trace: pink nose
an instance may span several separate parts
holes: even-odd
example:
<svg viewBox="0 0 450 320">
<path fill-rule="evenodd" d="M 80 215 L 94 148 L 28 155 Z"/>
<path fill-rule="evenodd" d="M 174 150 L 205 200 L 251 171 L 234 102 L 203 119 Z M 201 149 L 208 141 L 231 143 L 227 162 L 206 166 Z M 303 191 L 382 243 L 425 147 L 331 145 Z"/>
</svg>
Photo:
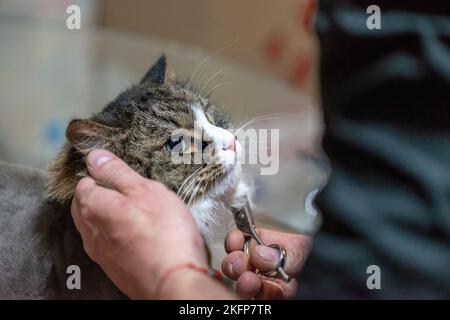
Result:
<svg viewBox="0 0 450 320">
<path fill-rule="evenodd" d="M 228 150 L 235 151 L 236 149 L 236 137 L 233 136 L 233 137 L 229 139 L 226 145 L 226 149 L 224 150 Z"/>
</svg>

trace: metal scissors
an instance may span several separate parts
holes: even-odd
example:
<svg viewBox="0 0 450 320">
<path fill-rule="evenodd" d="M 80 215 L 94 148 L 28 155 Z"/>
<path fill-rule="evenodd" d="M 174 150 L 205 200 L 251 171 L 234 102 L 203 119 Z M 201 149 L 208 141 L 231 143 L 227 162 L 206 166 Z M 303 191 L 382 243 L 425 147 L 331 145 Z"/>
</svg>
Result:
<svg viewBox="0 0 450 320">
<path fill-rule="evenodd" d="M 243 251 L 247 254 L 249 254 L 249 250 L 250 242 L 252 238 L 260 245 L 265 245 L 259 236 L 256 231 L 254 222 L 252 214 L 252 209 L 249 201 L 248 196 L 245 196 L 246 200 L 245 205 L 240 209 L 233 208 L 231 209 L 237 227 L 244 235 L 244 242 Z M 290 276 L 285 272 L 283 268 L 285 263 L 286 257 L 286 251 L 281 245 L 277 244 L 272 244 L 268 246 L 275 249 L 277 249 L 280 255 L 279 263 L 275 269 L 269 272 L 263 274 L 263 275 L 274 278 L 280 278 L 287 283 L 291 280 Z"/>
</svg>

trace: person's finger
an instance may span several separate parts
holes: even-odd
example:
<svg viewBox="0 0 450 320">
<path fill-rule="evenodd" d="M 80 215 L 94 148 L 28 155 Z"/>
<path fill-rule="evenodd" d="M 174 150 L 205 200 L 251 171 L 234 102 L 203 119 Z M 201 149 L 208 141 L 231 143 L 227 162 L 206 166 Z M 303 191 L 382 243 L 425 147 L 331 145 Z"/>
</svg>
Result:
<svg viewBox="0 0 450 320">
<path fill-rule="evenodd" d="M 286 295 L 283 286 L 279 283 L 267 280 L 263 280 L 262 283 L 261 288 L 257 294 L 256 294 L 255 298 L 261 300 L 268 300 L 285 299 Z"/>
<path fill-rule="evenodd" d="M 95 182 L 92 178 L 88 177 L 83 177 L 78 183 L 75 190 L 74 196 L 72 200 L 71 207 L 71 212 L 72 218 L 77 229 L 82 235 L 86 234 L 86 222 L 84 216 L 87 212 L 87 207 L 83 205 L 87 198 L 91 195 L 92 191 L 96 186 Z"/>
<path fill-rule="evenodd" d="M 240 251 L 235 251 L 225 256 L 222 262 L 222 270 L 225 275 L 231 279 L 236 280 L 246 271 L 252 269 L 252 267 L 249 263 L 249 256 L 244 253 Z"/>
<path fill-rule="evenodd" d="M 281 245 L 286 251 L 284 269 L 289 275 L 294 276 L 302 267 L 309 252 L 311 243 L 310 237 L 296 234 L 290 234 L 264 229 L 258 229 L 258 233 L 266 245 L 275 244 Z M 265 246 L 256 245 L 256 244 L 253 240 L 250 245 L 250 263 L 263 272 L 268 272 L 273 270 L 278 265 L 280 254 L 278 250 Z"/>
<path fill-rule="evenodd" d="M 283 232 L 266 229 L 261 228 L 257 228 L 257 232 L 263 241 L 267 245 L 274 244 L 278 244 L 282 246 L 289 251 L 296 251 L 296 249 L 301 248 L 301 252 L 308 253 L 310 248 L 311 242 L 311 237 L 303 235 Z"/>
<path fill-rule="evenodd" d="M 262 276 L 262 285 L 259 291 L 254 298 L 258 299 L 265 300 L 286 299 L 291 298 L 295 295 L 297 288 L 297 281 L 293 279 L 288 284 L 279 279 L 275 279 L 269 278 Z"/>
<path fill-rule="evenodd" d="M 91 236 L 97 234 L 100 226 L 103 228 L 107 228 L 110 224 L 109 222 L 121 217 L 115 217 L 110 214 L 116 211 L 109 210 L 113 205 L 117 208 L 124 207 L 125 196 L 114 190 L 97 185 L 93 179 L 89 177 L 85 177 L 77 184 L 73 200 L 71 206 L 71 213 L 75 226 L 82 236 L 82 237 Z"/>
<path fill-rule="evenodd" d="M 273 271 L 279 263 L 280 258 L 280 254 L 278 250 L 266 246 L 260 245 L 256 245 L 250 252 L 251 262 L 254 266 L 256 268 L 262 272 L 266 272 Z M 285 268 L 287 267 L 285 263 Z M 287 273 L 288 271 L 285 269 Z"/>
<path fill-rule="evenodd" d="M 76 228 L 80 234 L 84 234 L 85 232 L 85 228 L 81 215 L 80 209 L 74 196 L 73 200 L 72 198 L 71 207 L 71 213 L 74 224 Z"/>
<path fill-rule="evenodd" d="M 310 246 L 311 242 L 311 238 L 307 236 L 276 231 L 268 229 L 257 228 L 257 232 L 260 237 L 266 245 L 273 244 L 278 244 L 282 246 L 286 249 L 292 251 L 291 249 L 295 249 L 300 247 L 304 252 L 308 253 Z M 228 253 L 234 251 L 238 250 L 242 250 L 244 241 L 244 237 L 242 233 L 237 229 L 232 229 L 227 235 L 225 242 L 225 249 Z M 250 249 L 252 249 L 256 246 L 256 242 L 253 238 L 250 244 Z"/>
<path fill-rule="evenodd" d="M 82 215 L 83 222 L 86 223 L 86 220 L 93 221 L 100 219 L 102 220 L 102 224 L 104 224 L 106 219 L 113 219 L 112 212 L 116 212 L 109 209 L 112 207 L 119 208 L 123 208 L 126 198 L 123 194 L 115 190 L 106 188 L 96 184 L 91 185 L 89 182 L 83 183 L 80 182 L 77 186 L 74 198 L 77 210 L 79 211 L 79 215 Z M 119 213 L 123 215 L 123 212 Z"/>
<path fill-rule="evenodd" d="M 98 183 L 109 188 L 111 188 L 125 194 L 132 194 L 136 187 L 145 181 L 143 177 L 130 168 L 127 164 L 110 152 L 105 150 L 93 150 L 87 157 L 87 166 L 90 176 Z"/>
<path fill-rule="evenodd" d="M 287 284 L 279 279 L 274 279 L 259 275 L 249 271 L 245 271 L 238 279 L 236 285 L 236 293 L 242 298 L 247 299 L 254 298 L 267 300 L 268 299 L 281 299 L 292 298 L 297 291 L 298 282 L 294 279 Z"/>
<path fill-rule="evenodd" d="M 236 285 L 236 292 L 238 296 L 244 299 L 249 299 L 255 297 L 260 291 L 262 287 L 262 281 L 261 277 L 253 272 L 245 271 L 238 279 Z"/>
<path fill-rule="evenodd" d="M 292 234 L 265 229 L 258 228 L 257 231 L 264 243 L 268 245 L 271 244 L 279 244 L 285 249 L 287 254 L 284 268 L 287 273 L 293 276 L 300 270 L 307 256 L 310 249 L 311 241 L 310 237 L 296 234 Z M 253 239 L 250 243 L 250 263 L 262 271 L 265 272 L 271 271 L 278 264 L 279 258 L 279 254 L 278 250 L 265 247 L 260 247 Z M 243 246 L 244 240 L 243 233 L 236 229 L 234 229 L 228 233 L 225 242 L 225 248 L 227 252 L 241 251 Z"/>
<path fill-rule="evenodd" d="M 73 199 L 76 203 L 81 213 L 82 205 L 81 207 L 81 202 L 85 200 L 88 196 L 89 197 L 93 189 L 95 188 L 96 184 L 95 180 L 88 176 L 84 177 L 77 183 Z"/>
<path fill-rule="evenodd" d="M 257 269 L 264 273 L 273 271 L 278 266 L 280 259 L 280 254 L 279 250 L 266 246 L 261 245 L 257 245 L 252 249 L 250 251 L 250 263 Z M 301 248 L 286 250 L 285 262 L 283 268 L 289 275 L 293 276 L 298 273 L 302 266 L 306 257 L 303 252 Z"/>
<path fill-rule="evenodd" d="M 233 230 L 229 231 L 225 239 L 225 249 L 227 253 L 229 253 L 233 251 L 239 251 L 243 249 L 244 242 L 244 238 L 243 233 L 236 229 L 231 229 Z"/>
</svg>

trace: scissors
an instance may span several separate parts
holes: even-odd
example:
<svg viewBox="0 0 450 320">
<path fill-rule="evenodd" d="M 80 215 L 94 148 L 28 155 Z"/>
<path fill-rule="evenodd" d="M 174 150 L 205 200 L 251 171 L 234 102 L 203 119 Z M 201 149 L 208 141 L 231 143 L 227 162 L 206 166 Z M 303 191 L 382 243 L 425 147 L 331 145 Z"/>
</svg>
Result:
<svg viewBox="0 0 450 320">
<path fill-rule="evenodd" d="M 237 227 L 244 235 L 244 242 L 243 251 L 247 254 L 249 254 L 250 241 L 253 239 L 260 245 L 265 245 L 259 236 L 256 231 L 254 222 L 252 214 L 252 209 L 247 195 L 246 194 L 245 204 L 242 208 L 238 209 L 234 208 L 231 209 Z M 290 276 L 285 272 L 283 268 L 285 263 L 286 257 L 286 251 L 281 245 L 277 244 L 272 244 L 268 246 L 275 249 L 279 252 L 279 262 L 276 268 L 266 273 L 263 273 L 263 275 L 274 278 L 280 278 L 287 283 L 291 280 Z"/>
</svg>

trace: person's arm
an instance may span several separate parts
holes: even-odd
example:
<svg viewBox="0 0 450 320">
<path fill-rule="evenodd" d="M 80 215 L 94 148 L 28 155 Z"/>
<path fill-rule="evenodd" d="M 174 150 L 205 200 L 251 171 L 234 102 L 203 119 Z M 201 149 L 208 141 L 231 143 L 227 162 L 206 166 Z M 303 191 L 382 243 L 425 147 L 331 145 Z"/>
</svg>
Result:
<svg viewBox="0 0 450 320">
<path fill-rule="evenodd" d="M 214 279 L 205 274 L 200 273 L 194 270 L 188 269 L 183 269 L 173 274 L 165 283 L 161 291 L 158 295 L 158 299 L 163 299 L 170 300 L 174 299 L 181 300 L 225 300 L 236 299 L 237 297 L 220 284 Z M 153 298 L 151 297 L 143 297 L 146 298 Z"/>
<path fill-rule="evenodd" d="M 173 193 L 160 183 L 143 178 L 110 152 L 97 150 L 90 153 L 87 159 L 87 166 L 90 176 L 84 178 L 78 183 L 72 205 L 71 213 L 75 224 L 81 235 L 86 252 L 92 260 L 99 264 L 108 276 L 125 294 L 134 299 L 230 299 L 237 298 L 221 284 L 207 275 L 185 265 L 189 264 L 201 268 L 206 268 L 206 256 L 203 242 L 192 217 L 184 203 Z"/>
</svg>

